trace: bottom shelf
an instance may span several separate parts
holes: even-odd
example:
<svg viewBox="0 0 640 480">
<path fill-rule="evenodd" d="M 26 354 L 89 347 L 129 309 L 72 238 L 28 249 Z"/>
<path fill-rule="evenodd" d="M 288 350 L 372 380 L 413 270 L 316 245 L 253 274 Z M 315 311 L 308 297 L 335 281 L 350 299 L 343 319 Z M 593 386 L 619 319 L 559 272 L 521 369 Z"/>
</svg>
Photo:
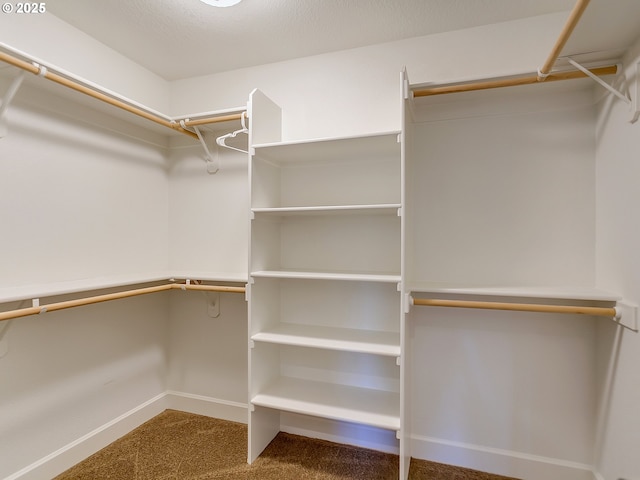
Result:
<svg viewBox="0 0 640 480">
<path fill-rule="evenodd" d="M 399 431 L 400 427 L 400 399 L 398 393 L 319 382 L 310 381 L 286 377 L 282 377 L 254 397 L 251 401 L 254 405 L 286 411 L 336 420 L 362 424 L 389 430 Z"/>
</svg>

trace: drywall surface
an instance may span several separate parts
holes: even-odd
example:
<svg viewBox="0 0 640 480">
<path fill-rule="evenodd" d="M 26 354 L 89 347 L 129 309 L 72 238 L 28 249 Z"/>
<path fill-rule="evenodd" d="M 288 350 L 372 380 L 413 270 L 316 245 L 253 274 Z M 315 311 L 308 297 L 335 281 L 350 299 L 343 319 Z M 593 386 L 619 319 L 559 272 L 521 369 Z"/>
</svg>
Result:
<svg viewBox="0 0 640 480">
<path fill-rule="evenodd" d="M 409 281 L 482 286 L 561 286 L 594 287 L 594 248 L 594 108 L 583 103 L 557 110 L 562 92 L 552 92 L 522 93 L 527 99 L 519 111 L 513 107 L 521 99 L 504 96 L 515 92 L 502 91 L 502 98 L 492 92 L 486 100 L 449 97 L 451 104 L 430 104 L 423 107 L 430 115 L 429 120 L 414 125 L 415 151 L 411 177 L 406 180 L 413 195 L 408 200 L 415 210 L 409 232 L 415 246 L 409 257 Z M 546 111 L 529 111 L 531 101 L 551 109 Z M 435 111 L 441 111 L 443 118 L 437 120 Z M 464 113 L 455 109 L 466 104 Z M 489 113 L 483 110 L 488 106 L 493 110 Z"/>
<path fill-rule="evenodd" d="M 8 132 L 0 141 L 0 248 L 1 254 L 0 289 L 10 297 L 14 287 L 117 276 L 143 274 L 167 269 L 168 189 L 165 148 L 153 134 L 137 132 L 135 126 L 122 133 L 118 125 L 88 109 L 29 87 L 22 88 L 6 113 Z M 166 333 L 168 314 L 167 296 L 156 294 L 1 322 L 0 331 L 0 477 L 4 478 L 79 440 L 80 438 L 166 391 Z M 2 303 L 2 311 L 30 307 L 30 301 Z M 71 298 L 40 298 L 42 305 Z"/>
<path fill-rule="evenodd" d="M 242 153 L 217 147 L 209 148 L 220 160 L 220 169 L 214 174 L 207 173 L 203 148 L 199 143 L 191 146 L 179 146 L 171 150 L 169 160 L 169 264 L 172 271 L 185 272 L 217 272 L 221 278 L 247 277 L 249 211 L 248 156 Z M 216 145 L 209 137 L 209 145 Z"/>
<path fill-rule="evenodd" d="M 396 130 L 400 128 L 400 72 L 405 65 L 412 83 L 452 81 L 535 71 L 544 61 L 566 19 L 565 14 L 553 14 L 527 19 L 372 46 L 178 81 L 171 82 L 172 114 L 176 115 L 197 111 L 234 107 L 245 102 L 250 91 L 257 87 L 283 109 L 283 137 L 288 140 L 337 136 Z"/>
<path fill-rule="evenodd" d="M 46 64 L 61 68 L 71 73 L 149 107 L 164 113 L 168 110 L 169 97 L 168 84 L 164 80 L 99 42 L 87 34 L 62 21 L 47 11 L 42 14 L 4 14 L 0 16 L 0 31 L 2 35 L 1 42 L 21 51 L 40 60 Z"/>
<path fill-rule="evenodd" d="M 244 405 L 247 401 L 247 305 L 243 294 L 231 293 L 218 294 L 214 293 L 171 291 L 167 375 L 167 390 L 182 392 L 224 402 L 233 402 Z M 219 303 L 219 317 L 210 316 L 207 307 L 214 301 Z"/>
<path fill-rule="evenodd" d="M 536 314 L 511 314 L 503 312 L 472 312 L 462 309 L 415 309 L 410 318 L 414 328 L 412 363 L 432 368 L 414 368 L 412 400 L 412 433 L 414 440 L 414 456 L 521 478 L 535 479 L 530 470 L 520 469 L 519 460 L 523 457 L 535 458 L 537 462 L 562 466 L 591 465 L 593 450 L 593 420 L 595 413 L 595 378 L 593 371 L 595 364 L 595 328 L 593 319 Z M 477 461 L 480 451 L 491 458 L 483 464 Z"/>
<path fill-rule="evenodd" d="M 0 333 L 3 344 L 3 355 L 0 359 L 0 477 L 4 478 L 65 447 L 165 391 L 168 297 L 162 293 L 1 322 Z M 2 306 L 19 309 L 25 305 L 18 302 Z M 49 479 L 56 473 L 49 471 Z M 86 450 L 83 455 L 94 453 Z"/>
<path fill-rule="evenodd" d="M 168 197 L 167 192 L 166 152 L 162 146 L 154 144 L 154 136 L 148 136 L 138 139 L 119 133 L 88 109 L 29 88 L 20 91 L 6 114 L 8 134 L 0 140 L 0 223 L 3 233 L 0 237 L 3 267 L 0 271 L 0 287 L 10 287 L 159 271 L 167 268 Z"/>
<path fill-rule="evenodd" d="M 630 124 L 630 109 L 622 102 L 610 96 L 600 103 L 597 133 L 598 142 L 596 154 L 597 276 L 598 287 L 620 292 L 629 302 L 640 303 L 640 256 L 638 252 L 640 241 L 640 217 L 637 212 L 640 204 L 640 190 L 637 186 L 637 180 L 640 176 L 640 123 Z M 640 429 L 640 415 L 637 408 L 640 403 L 640 384 L 638 370 L 640 363 L 640 335 L 611 324 L 601 326 L 598 339 L 600 347 L 599 424 L 597 469 L 605 480 L 640 478 L 640 460 L 637 454 L 638 433 Z M 630 86 L 639 81 L 637 65 L 640 60 L 640 39 L 628 51 L 624 60 L 626 85 Z"/>
</svg>

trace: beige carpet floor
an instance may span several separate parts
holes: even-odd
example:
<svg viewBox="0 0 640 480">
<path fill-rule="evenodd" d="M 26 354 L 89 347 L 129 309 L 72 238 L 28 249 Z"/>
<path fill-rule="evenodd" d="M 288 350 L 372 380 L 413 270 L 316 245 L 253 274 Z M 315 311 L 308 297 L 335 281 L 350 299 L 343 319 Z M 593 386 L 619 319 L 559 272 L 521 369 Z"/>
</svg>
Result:
<svg viewBox="0 0 640 480">
<path fill-rule="evenodd" d="M 252 466 L 246 463 L 247 425 L 171 410 L 167 410 L 87 459 L 58 476 L 55 480 L 194 480 L 236 479 L 241 480 L 307 480 L 384 480 L 398 479 L 398 456 L 284 433 L 279 433 Z M 514 480 L 506 477 L 414 459 L 411 464 L 410 480 Z"/>
</svg>

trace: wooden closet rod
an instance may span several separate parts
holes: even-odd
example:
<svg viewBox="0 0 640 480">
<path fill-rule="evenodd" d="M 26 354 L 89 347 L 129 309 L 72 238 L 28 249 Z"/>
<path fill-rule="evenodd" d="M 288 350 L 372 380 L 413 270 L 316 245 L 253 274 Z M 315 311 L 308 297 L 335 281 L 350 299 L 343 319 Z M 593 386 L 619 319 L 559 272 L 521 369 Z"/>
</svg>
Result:
<svg viewBox="0 0 640 480">
<path fill-rule="evenodd" d="M 107 95 L 103 93 L 45 69 L 45 68 L 23 60 L 9 54 L 0 51 L 0 60 L 16 67 L 34 74 L 42 76 L 47 79 L 64 86 L 126 111 L 189 136 L 195 139 L 199 139 L 197 134 L 183 128 L 177 123 L 171 121 L 132 105 Z"/>
<path fill-rule="evenodd" d="M 193 284 L 187 284 L 172 283 L 158 286 L 135 289 L 114 293 L 101 295 L 37 306 L 20 309 L 4 312 L 0 312 L 0 321 L 48 312 L 103 302 L 113 300 L 120 299 L 175 289 L 219 292 L 236 293 L 245 293 L 245 287 Z"/>
<path fill-rule="evenodd" d="M 599 307 L 577 306 L 555 305 L 509 303 L 481 301 L 446 300 L 438 299 L 426 299 L 414 298 L 412 301 L 413 305 L 428 306 L 466 308 L 517 311 L 548 313 L 579 314 L 614 318 L 619 314 L 614 307 Z"/>
<path fill-rule="evenodd" d="M 413 91 L 414 97 L 428 96 L 471 91 L 522 85 L 533 84 L 538 82 L 564 80 L 586 77 L 587 75 L 577 70 L 568 72 L 550 73 L 561 52 L 591 0 L 577 0 L 564 27 L 543 66 L 538 70 L 537 75 L 504 79 L 491 80 L 457 85 L 428 88 Z M 615 74 L 617 70 L 616 65 L 588 70 L 593 74 L 599 76 Z"/>
<path fill-rule="evenodd" d="M 546 81 L 550 72 L 558 58 L 561 52 L 588 5 L 590 0 L 577 0 L 563 29 L 547 59 L 542 68 L 540 68 L 538 72 L 537 81 Z"/>
<path fill-rule="evenodd" d="M 196 126 L 209 124 L 230 121 L 237 120 L 241 120 L 242 116 L 242 112 L 237 114 L 233 114 L 222 116 L 211 117 L 199 119 L 189 120 L 185 120 L 184 124 L 187 126 Z"/>
<path fill-rule="evenodd" d="M 515 86 L 535 84 L 539 82 L 537 74 L 530 76 L 502 79 L 497 79 L 457 85 L 452 85 L 414 90 L 413 97 L 421 97 L 464 92 Z M 573 71 L 559 72 L 547 76 L 545 82 L 574 79 L 586 77 L 588 75 L 578 70 Z M 594 68 L 588 70 L 593 74 L 599 76 L 612 75 L 617 73 L 617 65 Z"/>
</svg>

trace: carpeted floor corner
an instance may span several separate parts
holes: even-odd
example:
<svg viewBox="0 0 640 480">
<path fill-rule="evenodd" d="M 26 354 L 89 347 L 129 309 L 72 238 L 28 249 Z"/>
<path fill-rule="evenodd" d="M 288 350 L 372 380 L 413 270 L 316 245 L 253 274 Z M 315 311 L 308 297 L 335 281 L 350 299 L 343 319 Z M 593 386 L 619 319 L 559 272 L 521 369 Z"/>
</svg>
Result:
<svg viewBox="0 0 640 480">
<path fill-rule="evenodd" d="M 398 478 L 398 457 L 390 454 L 282 433 L 277 436 L 252 465 L 246 464 L 247 425 L 171 410 L 167 410 L 59 476 L 53 480 L 284 480 L 389 480 Z M 410 469 L 409 480 L 515 480 L 506 477 L 414 459 Z"/>
</svg>

